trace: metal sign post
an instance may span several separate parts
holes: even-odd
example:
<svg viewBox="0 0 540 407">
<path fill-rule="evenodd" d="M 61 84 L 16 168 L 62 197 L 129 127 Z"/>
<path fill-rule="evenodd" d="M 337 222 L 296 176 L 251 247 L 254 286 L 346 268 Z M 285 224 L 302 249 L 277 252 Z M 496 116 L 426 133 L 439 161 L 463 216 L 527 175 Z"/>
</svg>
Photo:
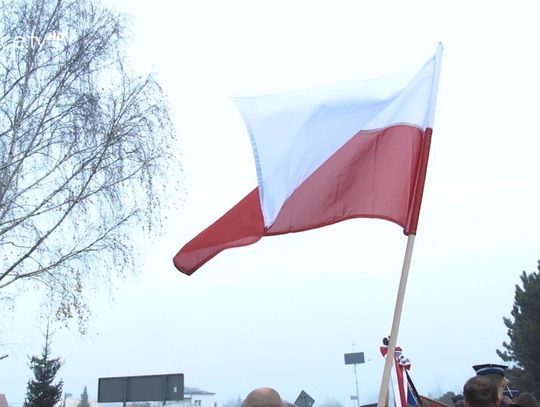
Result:
<svg viewBox="0 0 540 407">
<path fill-rule="evenodd" d="M 357 375 L 357 367 L 356 369 L 357 364 L 365 363 L 364 353 L 362 352 L 357 352 L 355 353 L 350 353 L 344 354 L 345 363 L 346 365 L 351 364 L 354 366 L 355 383 L 356 389 L 356 396 L 355 400 L 356 400 L 357 407 L 360 407 L 359 398 L 358 378 Z"/>
</svg>

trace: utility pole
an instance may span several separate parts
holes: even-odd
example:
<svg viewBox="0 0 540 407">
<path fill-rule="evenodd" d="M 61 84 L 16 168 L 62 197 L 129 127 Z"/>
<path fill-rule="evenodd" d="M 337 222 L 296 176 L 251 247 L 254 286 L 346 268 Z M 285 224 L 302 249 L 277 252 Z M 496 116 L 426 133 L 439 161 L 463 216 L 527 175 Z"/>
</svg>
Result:
<svg viewBox="0 0 540 407">
<path fill-rule="evenodd" d="M 357 367 L 356 369 L 357 364 L 356 363 L 352 366 L 354 366 L 355 382 L 356 386 L 356 395 L 357 407 L 360 407 L 359 398 L 359 391 L 358 382 L 357 371 Z"/>
<path fill-rule="evenodd" d="M 355 343 L 352 344 L 353 349 L 353 353 L 349 353 L 344 355 L 345 360 L 345 364 L 348 365 L 352 364 L 354 369 L 355 380 L 356 398 L 356 407 L 360 407 L 359 396 L 359 391 L 357 371 L 357 364 L 365 363 L 364 352 L 354 352 Z M 353 398 L 351 395 L 351 399 Z"/>
</svg>

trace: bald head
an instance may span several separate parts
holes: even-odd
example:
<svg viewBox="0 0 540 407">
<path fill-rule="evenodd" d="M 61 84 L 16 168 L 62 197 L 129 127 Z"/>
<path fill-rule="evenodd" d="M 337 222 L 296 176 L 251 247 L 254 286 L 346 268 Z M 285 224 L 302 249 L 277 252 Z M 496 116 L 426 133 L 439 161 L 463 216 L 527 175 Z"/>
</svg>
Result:
<svg viewBox="0 0 540 407">
<path fill-rule="evenodd" d="M 241 407 L 283 407 L 283 402 L 278 392 L 271 388 L 266 387 L 262 388 L 256 389 L 249 393 L 244 401 Z"/>
</svg>

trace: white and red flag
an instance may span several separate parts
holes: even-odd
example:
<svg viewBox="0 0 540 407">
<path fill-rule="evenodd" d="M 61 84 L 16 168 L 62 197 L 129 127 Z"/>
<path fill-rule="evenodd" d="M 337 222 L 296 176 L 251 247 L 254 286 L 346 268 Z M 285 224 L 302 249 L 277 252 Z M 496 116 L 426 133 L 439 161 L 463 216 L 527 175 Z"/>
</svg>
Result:
<svg viewBox="0 0 540 407">
<path fill-rule="evenodd" d="M 348 219 L 361 217 L 386 219 L 402 226 L 406 235 L 415 234 L 423 190 L 433 122 L 442 46 L 436 52 L 419 71 L 411 75 L 403 75 L 374 80 L 352 82 L 306 90 L 263 96 L 234 98 L 250 135 L 257 170 L 258 186 L 229 211 L 183 247 L 174 258 L 174 264 L 182 273 L 191 274 L 221 251 L 254 243 L 263 237 L 318 228 Z"/>
</svg>

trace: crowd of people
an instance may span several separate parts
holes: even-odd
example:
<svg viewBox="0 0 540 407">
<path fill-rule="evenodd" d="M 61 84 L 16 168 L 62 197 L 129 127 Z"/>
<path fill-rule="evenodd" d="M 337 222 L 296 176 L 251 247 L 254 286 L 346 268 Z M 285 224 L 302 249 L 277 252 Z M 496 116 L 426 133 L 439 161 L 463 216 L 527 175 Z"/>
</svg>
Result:
<svg viewBox="0 0 540 407">
<path fill-rule="evenodd" d="M 508 381 L 505 375 L 506 366 L 495 364 L 474 365 L 473 368 L 476 372 L 476 376 L 469 379 L 464 385 L 462 398 L 455 402 L 454 407 L 540 407 L 539 403 L 532 393 L 519 393 L 509 390 Z"/>
<path fill-rule="evenodd" d="M 508 392 L 508 381 L 505 376 L 505 372 L 506 366 L 494 364 L 474 365 L 476 376 L 470 378 L 463 386 L 463 394 L 454 399 L 454 407 L 540 407 L 540 404 L 532 393 L 526 393 L 516 394 L 516 392 Z M 294 405 L 283 400 L 277 391 L 271 388 L 264 387 L 252 391 L 243 402 L 242 407 L 294 407 Z"/>
</svg>

